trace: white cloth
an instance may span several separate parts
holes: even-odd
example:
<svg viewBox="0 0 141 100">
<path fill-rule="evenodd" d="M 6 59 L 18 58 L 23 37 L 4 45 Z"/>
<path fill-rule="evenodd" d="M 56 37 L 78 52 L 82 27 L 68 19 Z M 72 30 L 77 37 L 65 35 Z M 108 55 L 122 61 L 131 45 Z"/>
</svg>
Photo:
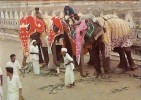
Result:
<svg viewBox="0 0 141 100">
<path fill-rule="evenodd" d="M 73 68 L 74 70 L 74 65 L 75 64 L 71 63 L 70 64 L 66 66 L 66 63 L 67 64 L 71 61 L 73 61 L 72 57 L 70 57 L 70 56 L 67 52 L 65 57 L 64 55 L 64 64 L 66 67 L 65 76 L 65 84 L 66 86 L 70 84 L 73 84 L 74 80 L 74 75 Z"/>
<path fill-rule="evenodd" d="M 23 88 L 22 87 L 22 85 L 19 77 L 15 75 L 14 74 L 12 78 L 11 81 L 9 77 L 7 77 L 8 89 L 8 91 L 7 100 L 19 100 L 19 89 Z"/>
<path fill-rule="evenodd" d="M 34 75 L 35 74 L 40 74 L 40 70 L 39 61 L 37 60 L 32 60 L 33 66 Z"/>
<path fill-rule="evenodd" d="M 12 67 L 14 70 L 14 75 L 20 76 L 19 75 L 19 69 L 21 69 L 21 65 L 20 64 L 16 59 L 15 62 L 13 62 L 9 61 L 6 66 L 7 67 Z"/>
<path fill-rule="evenodd" d="M 34 11 L 32 14 L 33 17 L 38 18 L 43 18 L 44 20 L 44 17 L 41 11 L 40 10 L 38 14 Z"/>
<path fill-rule="evenodd" d="M 7 98 L 7 100 L 19 100 L 19 92 L 15 92 L 11 93 L 8 93 Z"/>
<path fill-rule="evenodd" d="M 52 51 L 50 45 L 49 44 L 48 37 L 47 35 L 46 39 L 48 50 L 48 54 L 52 54 Z"/>
<path fill-rule="evenodd" d="M 63 52 L 67 52 L 67 49 L 65 48 L 61 48 L 62 53 Z"/>
<path fill-rule="evenodd" d="M 31 61 L 33 64 L 33 68 L 34 74 L 40 74 L 40 70 L 39 61 L 39 55 L 35 54 L 30 54 L 30 57 Z M 37 45 L 36 46 L 30 45 L 30 53 L 32 52 L 33 53 L 39 53 L 39 49 Z"/>
<path fill-rule="evenodd" d="M 33 53 L 39 53 L 39 49 L 37 45 L 36 46 L 30 45 L 30 53 L 32 52 Z M 32 62 L 32 60 L 39 60 L 39 55 L 35 54 L 30 54 L 30 58 Z"/>
</svg>

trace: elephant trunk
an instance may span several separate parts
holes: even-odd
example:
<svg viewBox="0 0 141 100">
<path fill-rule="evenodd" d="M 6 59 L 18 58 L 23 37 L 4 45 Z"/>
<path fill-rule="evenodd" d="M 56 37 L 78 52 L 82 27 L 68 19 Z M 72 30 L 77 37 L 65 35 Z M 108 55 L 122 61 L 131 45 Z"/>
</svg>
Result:
<svg viewBox="0 0 141 100">
<path fill-rule="evenodd" d="M 56 48 L 55 41 L 52 45 L 52 49 L 51 47 L 52 51 L 53 59 L 54 63 L 56 66 L 60 66 L 59 62 L 57 61 L 57 57 L 56 53 L 57 55 L 56 50 Z"/>
<path fill-rule="evenodd" d="M 27 56 L 26 58 L 23 54 L 23 58 L 22 65 L 25 66 L 26 66 L 26 64 Z"/>
</svg>

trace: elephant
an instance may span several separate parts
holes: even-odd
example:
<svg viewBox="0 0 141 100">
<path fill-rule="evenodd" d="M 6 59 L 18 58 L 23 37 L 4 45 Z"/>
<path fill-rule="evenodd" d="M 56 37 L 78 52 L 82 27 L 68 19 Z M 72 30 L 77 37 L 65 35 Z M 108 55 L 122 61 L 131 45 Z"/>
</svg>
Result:
<svg viewBox="0 0 141 100">
<path fill-rule="evenodd" d="M 70 29 L 69 25 L 65 22 L 65 20 L 60 18 L 56 16 L 57 17 L 53 17 L 52 19 L 52 23 L 53 23 L 51 28 L 49 32 L 48 39 L 50 47 L 51 45 L 53 57 L 54 63 L 57 67 L 58 66 L 60 65 L 58 61 L 57 60 L 56 50 L 55 41 L 62 37 L 63 37 L 63 47 L 66 47 L 68 49 L 68 53 L 72 56 L 75 56 L 76 54 L 76 46 L 75 39 L 72 38 L 70 32 L 71 34 Z M 84 73 L 84 63 L 83 59 L 84 60 L 82 56 L 81 63 L 79 65 L 80 70 L 80 74 L 83 78 L 84 77 L 88 76 L 89 72 L 85 71 Z M 85 54 L 89 51 L 86 48 L 88 48 L 90 47 L 88 46 L 87 45 L 84 51 L 84 55 Z"/>
<path fill-rule="evenodd" d="M 25 66 L 26 66 L 26 61 L 29 54 L 29 45 L 30 39 L 33 40 L 33 39 L 37 41 L 39 49 L 39 63 L 45 63 L 44 66 L 47 66 L 49 61 L 48 50 L 46 41 L 46 37 L 47 35 L 45 31 L 45 26 L 46 26 L 44 21 L 40 19 L 32 17 L 33 16 L 26 16 L 28 17 L 24 17 L 20 19 L 20 28 L 19 35 L 23 49 L 23 54 L 24 52 L 22 65 Z"/>
<path fill-rule="evenodd" d="M 77 62 L 79 59 L 79 57 L 82 58 L 82 56 L 83 52 L 81 52 L 83 48 L 82 47 L 88 44 L 89 44 L 92 46 L 91 50 L 91 54 L 93 58 L 94 66 L 96 70 L 96 76 L 102 75 L 104 78 L 109 77 L 110 72 L 110 53 L 113 49 L 113 51 L 118 53 L 120 58 L 120 62 L 117 66 L 125 71 L 129 70 L 128 66 L 128 62 L 130 66 L 130 70 L 134 70 L 136 67 L 136 66 L 131 55 L 131 50 L 132 42 L 131 35 L 132 33 L 129 27 L 129 26 L 124 20 L 117 17 L 109 14 L 110 15 L 105 15 L 101 17 L 97 18 L 95 22 L 93 22 L 94 30 L 90 37 L 88 37 L 86 32 L 88 31 L 87 24 L 89 23 L 89 19 L 84 19 L 76 30 L 77 37 L 76 40 L 76 47 L 78 47 L 76 53 L 77 51 Z M 101 69 L 100 54 L 101 54 L 103 68 L 104 70 L 104 75 Z M 81 36 L 83 41 L 80 40 Z M 127 55 L 127 59 L 126 57 Z"/>
</svg>

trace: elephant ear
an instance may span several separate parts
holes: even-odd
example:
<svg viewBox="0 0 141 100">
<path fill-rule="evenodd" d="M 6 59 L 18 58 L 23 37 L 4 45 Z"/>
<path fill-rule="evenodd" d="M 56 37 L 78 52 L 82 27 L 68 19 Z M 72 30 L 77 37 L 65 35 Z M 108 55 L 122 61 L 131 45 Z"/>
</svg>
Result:
<svg viewBox="0 0 141 100">
<path fill-rule="evenodd" d="M 52 48 L 52 45 L 56 37 L 62 34 L 64 30 L 63 31 L 63 26 L 60 18 L 58 17 L 53 17 L 52 20 L 52 26 L 49 31 L 48 34 L 49 32 L 48 39 L 49 44 Z M 54 29 L 59 31 L 55 32 L 57 31 L 54 31 Z"/>
<path fill-rule="evenodd" d="M 28 47 L 29 45 L 29 38 L 31 33 L 34 32 L 35 32 L 35 22 L 33 17 L 29 16 L 28 17 L 24 17 L 20 19 L 20 26 L 19 37 L 21 41 L 22 46 L 24 54 L 24 56 L 26 56 L 27 57 L 29 53 Z"/>
</svg>

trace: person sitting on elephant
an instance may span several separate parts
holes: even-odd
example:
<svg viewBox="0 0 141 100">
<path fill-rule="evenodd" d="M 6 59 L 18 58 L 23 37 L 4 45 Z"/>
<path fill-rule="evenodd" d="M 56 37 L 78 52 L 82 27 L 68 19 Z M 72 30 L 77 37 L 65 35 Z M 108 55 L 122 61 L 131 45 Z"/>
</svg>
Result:
<svg viewBox="0 0 141 100">
<path fill-rule="evenodd" d="M 33 12 L 33 17 L 41 19 L 44 19 L 43 16 L 42 12 L 40 11 L 38 7 L 36 7 L 35 10 L 34 14 Z"/>
<path fill-rule="evenodd" d="M 74 14 L 74 18 L 75 22 L 72 26 L 74 27 L 78 25 L 80 25 L 81 21 L 83 20 L 78 14 Z"/>
<path fill-rule="evenodd" d="M 67 5 L 67 6 L 64 7 L 64 16 L 67 16 L 65 15 L 69 16 L 73 16 L 75 14 L 73 8 Z"/>
<path fill-rule="evenodd" d="M 68 24 L 74 24 L 74 18 L 73 18 L 75 13 L 74 12 L 73 8 L 67 5 L 67 6 L 64 7 L 64 18 Z M 71 22 L 70 23 L 70 21 L 71 21 Z"/>
</svg>

